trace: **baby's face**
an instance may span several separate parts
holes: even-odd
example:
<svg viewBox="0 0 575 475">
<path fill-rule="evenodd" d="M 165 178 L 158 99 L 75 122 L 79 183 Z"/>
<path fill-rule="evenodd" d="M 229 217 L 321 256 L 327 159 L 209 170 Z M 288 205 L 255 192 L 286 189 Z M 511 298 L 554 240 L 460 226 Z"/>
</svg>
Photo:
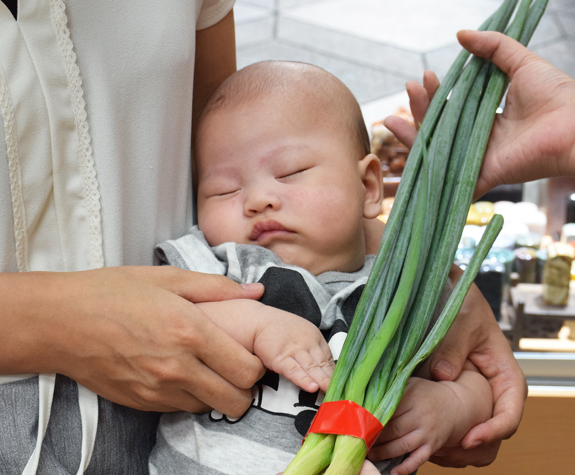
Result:
<svg viewBox="0 0 575 475">
<path fill-rule="evenodd" d="M 313 116 L 307 114 L 305 105 L 281 103 L 260 102 L 214 112 L 202 123 L 197 150 L 199 179 L 198 194 L 198 216 L 199 226 L 211 246 L 227 242 L 261 245 L 273 251 L 285 262 L 303 267 L 316 275 L 328 270 L 355 271 L 362 266 L 365 255 L 363 220 L 365 190 L 361 178 L 360 159 L 354 151 L 345 130 L 337 130 L 319 115 Z"/>
</svg>

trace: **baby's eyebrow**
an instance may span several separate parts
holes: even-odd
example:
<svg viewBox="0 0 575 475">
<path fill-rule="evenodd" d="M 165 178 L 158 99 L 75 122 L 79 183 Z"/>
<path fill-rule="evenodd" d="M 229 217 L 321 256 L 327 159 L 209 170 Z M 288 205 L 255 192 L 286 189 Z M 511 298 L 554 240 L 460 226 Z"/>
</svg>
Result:
<svg viewBox="0 0 575 475">
<path fill-rule="evenodd" d="M 203 182 L 216 179 L 223 178 L 231 179 L 235 178 L 238 174 L 238 170 L 234 167 L 226 164 L 227 165 L 218 166 L 211 168 L 209 172 L 205 174 L 201 174 L 199 178 Z"/>
<path fill-rule="evenodd" d="M 256 157 L 256 165 L 260 167 L 276 160 L 283 155 L 287 155 L 288 159 L 313 148 L 312 146 L 304 142 L 291 142 L 286 143 L 281 143 L 270 147 L 258 157 Z M 229 164 L 224 162 L 211 167 L 206 173 L 200 173 L 199 181 L 202 183 L 216 179 L 228 179 L 233 180 L 241 174 L 241 171 L 236 164 Z"/>
<path fill-rule="evenodd" d="M 262 165 L 274 159 L 277 159 L 278 156 L 286 152 L 301 153 L 312 148 L 310 145 L 304 142 L 298 142 L 294 143 L 283 143 L 276 146 L 272 147 L 261 156 L 258 161 L 258 165 Z"/>
</svg>

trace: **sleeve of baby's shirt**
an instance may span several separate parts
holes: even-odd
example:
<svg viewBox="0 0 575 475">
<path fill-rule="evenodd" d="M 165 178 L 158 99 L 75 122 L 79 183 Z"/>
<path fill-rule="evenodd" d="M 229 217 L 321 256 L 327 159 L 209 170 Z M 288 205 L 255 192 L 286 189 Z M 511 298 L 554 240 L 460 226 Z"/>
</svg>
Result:
<svg viewBox="0 0 575 475">
<path fill-rule="evenodd" d="M 227 265 L 215 256 L 211 248 L 205 239 L 202 232 L 195 225 L 188 234 L 180 238 L 163 242 L 156 246 L 155 251 L 157 257 L 162 265 L 169 265 L 192 271 L 213 274 L 226 275 Z"/>
<path fill-rule="evenodd" d="M 199 15 L 196 25 L 196 30 L 201 30 L 214 25 L 224 18 L 232 9 L 235 3 L 235 0 L 204 0 Z"/>
</svg>

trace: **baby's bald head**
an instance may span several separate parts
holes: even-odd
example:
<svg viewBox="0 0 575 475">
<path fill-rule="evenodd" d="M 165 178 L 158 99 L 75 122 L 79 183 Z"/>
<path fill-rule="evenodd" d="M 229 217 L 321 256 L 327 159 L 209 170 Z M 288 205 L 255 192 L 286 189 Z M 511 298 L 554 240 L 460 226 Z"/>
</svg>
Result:
<svg viewBox="0 0 575 475">
<path fill-rule="evenodd" d="M 363 265 L 365 257 L 365 219 L 375 218 L 380 213 L 382 192 L 381 166 L 377 157 L 369 152 L 369 140 L 359 105 L 349 90 L 337 78 L 318 67 L 294 62 L 262 62 L 247 67 L 228 78 L 213 95 L 206 107 L 198 125 L 196 143 L 198 224 L 211 246 L 231 242 L 260 245 L 273 251 L 285 262 L 305 268 L 316 275 L 329 270 L 355 271 Z M 273 229 L 262 231 L 265 226 Z"/>
<path fill-rule="evenodd" d="M 208 117 L 222 111 L 248 105 L 258 101 L 264 101 L 283 107 L 295 107 L 294 111 L 305 114 L 320 126 L 331 129 L 336 137 L 348 137 L 353 155 L 360 159 L 370 153 L 369 137 L 359 105 L 350 90 L 337 78 L 321 68 L 304 63 L 283 61 L 264 61 L 245 67 L 228 78 L 216 91 L 208 102 L 200 119 L 198 134 L 200 142 L 202 125 Z M 286 117 L 286 120 L 293 120 L 293 117 Z M 225 137 L 225 131 L 221 132 Z"/>
</svg>

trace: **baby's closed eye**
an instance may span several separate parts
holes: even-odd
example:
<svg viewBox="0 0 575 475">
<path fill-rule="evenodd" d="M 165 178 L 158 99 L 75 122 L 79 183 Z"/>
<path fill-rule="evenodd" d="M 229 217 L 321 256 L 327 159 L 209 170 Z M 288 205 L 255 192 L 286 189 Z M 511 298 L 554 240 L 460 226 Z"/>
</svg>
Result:
<svg viewBox="0 0 575 475">
<path fill-rule="evenodd" d="M 213 183 L 208 186 L 203 186 L 200 191 L 201 195 L 206 198 L 211 198 L 224 197 L 229 196 L 241 191 L 241 187 L 236 184 L 232 183 Z"/>
<path fill-rule="evenodd" d="M 305 167 L 292 172 L 287 173 L 282 175 L 277 178 L 279 180 L 288 180 L 293 179 L 301 175 L 305 172 L 311 169 L 311 167 Z"/>
<path fill-rule="evenodd" d="M 218 193 L 213 194 L 212 197 L 220 197 L 232 195 L 240 191 L 240 189 L 238 188 L 234 188 L 234 189 L 227 191 L 222 191 Z"/>
</svg>

